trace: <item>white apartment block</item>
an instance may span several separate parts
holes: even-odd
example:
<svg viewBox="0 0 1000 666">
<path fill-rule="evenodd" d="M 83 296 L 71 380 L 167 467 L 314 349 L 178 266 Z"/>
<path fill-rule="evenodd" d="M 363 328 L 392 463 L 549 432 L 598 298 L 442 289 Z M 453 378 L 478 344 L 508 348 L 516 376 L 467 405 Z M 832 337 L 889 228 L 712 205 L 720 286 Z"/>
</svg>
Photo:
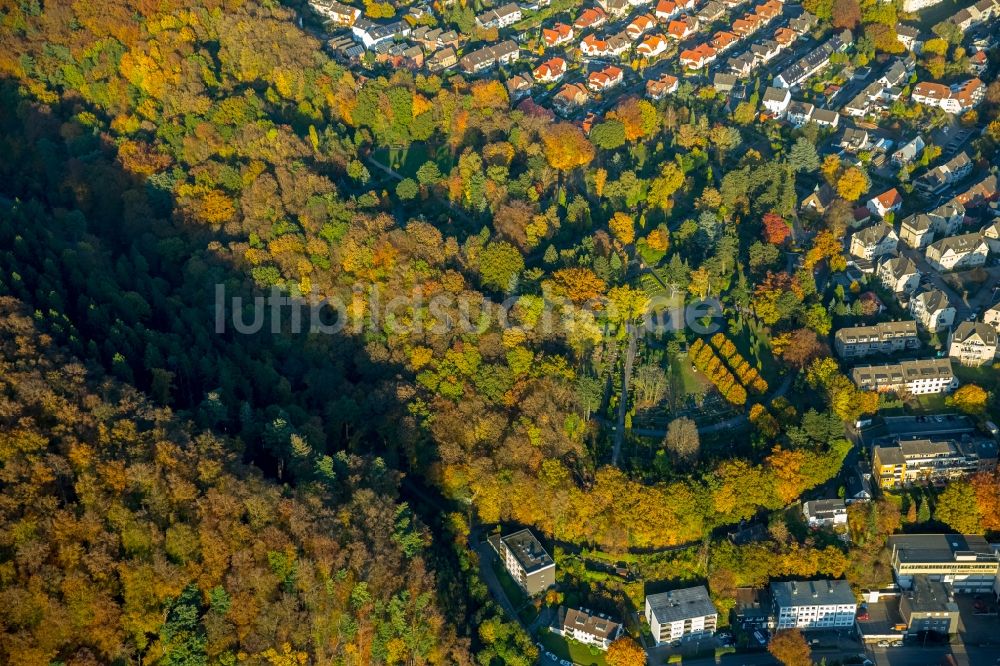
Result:
<svg viewBox="0 0 1000 666">
<path fill-rule="evenodd" d="M 656 644 L 667 643 L 690 636 L 712 635 L 717 627 L 718 614 L 704 586 L 696 586 L 647 596 L 645 604 L 645 616 Z"/>
<path fill-rule="evenodd" d="M 849 628 L 854 625 L 857 608 L 857 600 L 847 581 L 825 580 L 771 583 L 771 593 L 774 604 L 775 630 L 796 628 L 804 631 L 843 628 Z"/>
</svg>

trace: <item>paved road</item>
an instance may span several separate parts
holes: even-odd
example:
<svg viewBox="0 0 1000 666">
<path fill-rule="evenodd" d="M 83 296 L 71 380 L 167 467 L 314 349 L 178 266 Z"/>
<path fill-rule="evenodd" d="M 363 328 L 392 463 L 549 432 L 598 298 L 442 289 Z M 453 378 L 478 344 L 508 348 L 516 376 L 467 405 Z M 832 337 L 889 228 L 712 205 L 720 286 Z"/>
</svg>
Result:
<svg viewBox="0 0 1000 666">
<path fill-rule="evenodd" d="M 479 563 L 480 575 L 483 581 L 487 586 L 494 600 L 498 602 L 509 617 L 519 623 L 527 632 L 527 629 L 520 620 L 514 607 L 507 597 L 492 567 L 492 562 L 496 555 L 489 543 L 483 542 L 476 546 L 476 550 L 479 556 Z"/>
</svg>

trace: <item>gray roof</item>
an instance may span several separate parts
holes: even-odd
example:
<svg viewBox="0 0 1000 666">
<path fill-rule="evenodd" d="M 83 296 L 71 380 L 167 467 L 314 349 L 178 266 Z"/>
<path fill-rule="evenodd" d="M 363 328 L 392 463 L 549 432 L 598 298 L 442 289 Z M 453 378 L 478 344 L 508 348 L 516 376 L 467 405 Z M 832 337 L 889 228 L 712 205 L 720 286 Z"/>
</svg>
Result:
<svg viewBox="0 0 1000 666">
<path fill-rule="evenodd" d="M 920 36 L 920 32 L 919 28 L 905 24 L 897 24 L 896 29 L 898 35 L 915 39 Z"/>
<path fill-rule="evenodd" d="M 880 269 L 884 267 L 892 277 L 899 279 L 905 276 L 914 274 L 919 272 L 916 263 L 908 257 L 904 256 L 888 258 L 881 264 Z"/>
<path fill-rule="evenodd" d="M 978 336 L 981 341 L 986 345 L 997 345 L 997 334 L 996 329 L 989 325 L 982 322 L 962 321 L 955 329 L 952 335 L 952 341 L 961 343 L 966 341 L 974 336 Z"/>
<path fill-rule="evenodd" d="M 908 228 L 916 232 L 922 232 L 927 230 L 932 226 L 932 221 L 926 213 L 919 213 L 908 216 L 901 221 L 901 228 Z"/>
<path fill-rule="evenodd" d="M 559 629 L 572 628 L 603 639 L 611 638 L 618 633 L 620 624 L 603 615 L 584 609 L 565 608 L 559 607 Z"/>
<path fill-rule="evenodd" d="M 835 335 L 836 339 L 846 342 L 857 342 L 860 338 L 866 341 L 871 339 L 884 340 L 901 337 L 917 338 L 917 330 L 915 321 L 895 321 L 891 322 L 883 322 L 870 326 L 863 326 L 847 327 L 837 330 Z"/>
<path fill-rule="evenodd" d="M 943 256 L 949 250 L 958 253 L 968 252 L 972 251 L 982 244 L 983 240 L 979 232 L 973 232 L 944 238 L 929 245 L 928 248 L 932 248 Z"/>
<path fill-rule="evenodd" d="M 854 236 L 865 245 L 873 245 L 878 243 L 893 232 L 892 228 L 884 222 L 880 222 L 855 232 Z"/>
<path fill-rule="evenodd" d="M 718 614 L 718 612 L 711 600 L 704 585 L 690 588 L 684 588 L 647 596 L 646 600 L 650 606 L 653 615 L 659 624 L 663 624 L 681 620 Z"/>
<path fill-rule="evenodd" d="M 824 605 L 852 605 L 858 602 L 847 581 L 821 579 L 810 581 L 798 581 L 771 583 L 770 587 L 772 596 L 779 608 L 799 606 Z"/>
<path fill-rule="evenodd" d="M 844 500 L 840 499 L 822 499 L 805 502 L 803 506 L 803 511 L 808 515 L 820 517 L 824 514 L 831 514 L 846 511 L 846 505 Z"/>
<path fill-rule="evenodd" d="M 934 534 L 907 534 L 888 536 L 888 545 L 902 562 L 954 562 L 957 554 L 970 554 L 984 556 L 995 561 L 1000 557 L 991 547 L 982 535 Z"/>
<path fill-rule="evenodd" d="M 553 561 L 536 537 L 527 528 L 521 531 L 499 538 L 514 555 L 526 573 L 530 574 L 535 571 L 552 565 Z"/>
<path fill-rule="evenodd" d="M 782 89 L 768 86 L 762 98 L 764 102 L 774 101 L 781 102 L 785 101 L 789 95 L 789 91 L 786 89 Z"/>
<path fill-rule="evenodd" d="M 904 593 L 906 600 L 905 606 L 910 612 L 923 613 L 956 613 L 960 610 L 947 586 L 943 581 L 931 581 L 926 575 L 918 575 L 913 578 L 912 589 Z"/>
<path fill-rule="evenodd" d="M 813 121 L 831 124 L 836 121 L 839 114 L 832 110 L 816 108 L 811 116 Z"/>
<path fill-rule="evenodd" d="M 943 290 L 933 289 L 919 294 L 915 297 L 921 300 L 926 310 L 930 312 L 936 312 L 951 307 L 947 294 Z"/>
</svg>

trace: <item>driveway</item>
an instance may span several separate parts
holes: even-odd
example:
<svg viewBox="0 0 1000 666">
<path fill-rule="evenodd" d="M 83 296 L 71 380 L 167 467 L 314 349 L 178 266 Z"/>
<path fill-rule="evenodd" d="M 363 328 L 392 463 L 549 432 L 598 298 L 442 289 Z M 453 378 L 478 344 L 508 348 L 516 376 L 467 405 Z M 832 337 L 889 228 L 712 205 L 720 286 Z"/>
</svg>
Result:
<svg viewBox="0 0 1000 666">
<path fill-rule="evenodd" d="M 527 629 L 520 620 L 515 609 L 509 600 L 492 567 L 492 562 L 498 556 L 488 542 L 482 542 L 475 547 L 479 557 L 479 563 L 480 575 L 489 590 L 491 595 L 501 606 L 506 614 L 520 625 L 527 631 Z"/>
</svg>

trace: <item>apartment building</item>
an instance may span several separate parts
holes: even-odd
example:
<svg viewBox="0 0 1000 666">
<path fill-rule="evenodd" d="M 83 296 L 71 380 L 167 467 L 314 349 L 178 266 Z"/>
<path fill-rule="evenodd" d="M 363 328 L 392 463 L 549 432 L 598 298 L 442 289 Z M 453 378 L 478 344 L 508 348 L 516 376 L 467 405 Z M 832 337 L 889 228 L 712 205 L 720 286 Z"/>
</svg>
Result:
<svg viewBox="0 0 1000 666">
<path fill-rule="evenodd" d="M 718 614 L 704 585 L 645 596 L 645 615 L 655 642 L 660 644 L 682 639 L 689 636 L 703 636 L 713 634 L 717 626 Z"/>
<path fill-rule="evenodd" d="M 986 87 L 982 80 L 975 78 L 950 87 L 943 84 L 931 82 L 920 82 L 915 85 L 911 94 L 912 100 L 923 105 L 940 108 L 947 113 L 954 114 L 962 113 L 978 105 L 985 96 Z"/>
<path fill-rule="evenodd" d="M 519 46 L 512 40 L 507 40 L 497 44 L 479 49 L 466 54 L 459 60 L 459 64 L 465 73 L 476 73 L 490 69 L 499 64 L 507 64 L 519 60 Z"/>
<path fill-rule="evenodd" d="M 847 509 L 845 501 L 841 499 L 825 499 L 805 502 L 802 507 L 803 516 L 809 525 L 814 527 L 844 525 L 848 523 Z"/>
<path fill-rule="evenodd" d="M 797 628 L 804 631 L 849 628 L 854 625 L 857 608 L 857 600 L 847 581 L 827 580 L 812 580 L 771 583 L 770 587 L 776 630 Z"/>
<path fill-rule="evenodd" d="M 947 294 L 941 290 L 933 289 L 918 294 L 909 302 L 909 309 L 912 316 L 927 330 L 934 333 L 949 329 L 953 325 L 956 314 L 956 308 L 950 304 Z"/>
<path fill-rule="evenodd" d="M 934 235 L 932 219 L 925 213 L 919 213 L 904 217 L 900 224 L 900 231 L 899 236 L 901 241 L 910 247 L 918 249 L 923 249 L 933 241 Z"/>
<path fill-rule="evenodd" d="M 607 615 L 584 608 L 579 609 L 560 607 L 557 612 L 556 621 L 552 628 L 554 632 L 585 644 L 595 646 L 601 650 L 607 650 L 611 643 L 615 641 L 621 633 L 622 629 L 621 624 L 614 621 Z"/>
<path fill-rule="evenodd" d="M 983 322 L 963 321 L 950 334 L 948 343 L 949 357 L 958 360 L 961 365 L 972 367 L 976 367 L 993 362 L 997 351 L 997 330 L 987 323 Z"/>
<path fill-rule="evenodd" d="M 811 76 L 828 65 L 832 54 L 845 49 L 853 43 L 853 35 L 849 30 L 845 30 L 832 37 L 826 42 L 808 53 L 799 60 L 784 70 L 775 77 L 773 85 L 780 88 L 792 88 L 804 82 Z M 790 25 L 792 29 L 796 29 L 795 25 Z"/>
<path fill-rule="evenodd" d="M 971 173 L 973 165 L 968 155 L 963 151 L 944 164 L 935 167 L 914 181 L 915 188 L 926 194 L 937 194 L 949 186 L 963 179 Z"/>
<path fill-rule="evenodd" d="M 930 244 L 925 251 L 925 258 L 933 267 L 941 271 L 965 270 L 980 266 L 985 263 L 989 253 L 989 245 L 979 232 L 975 232 L 944 238 Z"/>
<path fill-rule="evenodd" d="M 989 593 L 992 589 L 996 578 L 1000 572 L 1000 556 L 981 535 L 935 534 L 890 535 L 887 545 L 891 553 L 891 563 L 897 583 L 904 589 L 912 589 L 916 575 L 924 575 L 930 580 L 947 584 L 956 592 Z"/>
<path fill-rule="evenodd" d="M 476 24 L 481 28 L 496 28 L 500 29 L 508 27 L 521 20 L 522 16 L 522 11 L 518 4 L 512 2 L 491 10 L 485 12 L 475 18 Z"/>
<path fill-rule="evenodd" d="M 873 261 L 879 257 L 893 252 L 896 248 L 899 239 L 892 227 L 883 222 L 879 222 L 874 225 L 859 230 L 851 235 L 849 251 L 852 256 L 869 261 Z"/>
<path fill-rule="evenodd" d="M 1000 331 L 1000 302 L 992 306 L 983 312 L 983 322 L 994 327 L 994 329 Z"/>
<path fill-rule="evenodd" d="M 852 371 L 852 378 L 858 387 L 864 390 L 883 392 L 905 392 L 912 395 L 934 394 L 950 391 L 958 386 L 958 381 L 952 370 L 950 359 L 925 359 L 905 361 L 898 363 L 855 367 Z"/>
<path fill-rule="evenodd" d="M 312 9 L 322 16 L 330 20 L 335 26 L 351 27 L 361 15 L 361 11 L 354 7 L 343 4 L 334 0 L 311 0 L 309 4 Z"/>
<path fill-rule="evenodd" d="M 494 535 L 489 538 L 489 542 L 497 553 L 504 567 L 519 586 L 530 596 L 539 594 L 555 584 L 555 562 L 528 528 L 506 536 Z"/>
<path fill-rule="evenodd" d="M 920 273 L 914 261 L 905 256 L 884 258 L 879 264 L 876 272 L 878 278 L 885 288 L 896 294 L 913 292 L 919 285 Z"/>
<path fill-rule="evenodd" d="M 893 445 L 873 447 L 873 474 L 880 487 L 892 489 L 910 486 L 914 484 L 942 482 L 997 468 L 997 445 L 995 440 L 964 435 L 961 439 L 936 439 L 922 438 L 899 440 Z"/>
<path fill-rule="evenodd" d="M 944 635 L 950 635 L 958 632 L 960 612 L 953 593 L 944 582 L 932 580 L 925 575 L 915 575 L 913 579 L 912 589 L 901 593 L 899 607 L 900 615 L 907 626 L 906 634 L 913 637 L 924 631 L 931 631 Z"/>
<path fill-rule="evenodd" d="M 874 354 L 890 354 L 919 348 L 920 344 L 915 321 L 895 321 L 893 322 L 883 322 L 869 326 L 848 327 L 837 330 L 834 337 L 835 348 L 839 356 L 845 359 L 858 358 Z"/>
</svg>

